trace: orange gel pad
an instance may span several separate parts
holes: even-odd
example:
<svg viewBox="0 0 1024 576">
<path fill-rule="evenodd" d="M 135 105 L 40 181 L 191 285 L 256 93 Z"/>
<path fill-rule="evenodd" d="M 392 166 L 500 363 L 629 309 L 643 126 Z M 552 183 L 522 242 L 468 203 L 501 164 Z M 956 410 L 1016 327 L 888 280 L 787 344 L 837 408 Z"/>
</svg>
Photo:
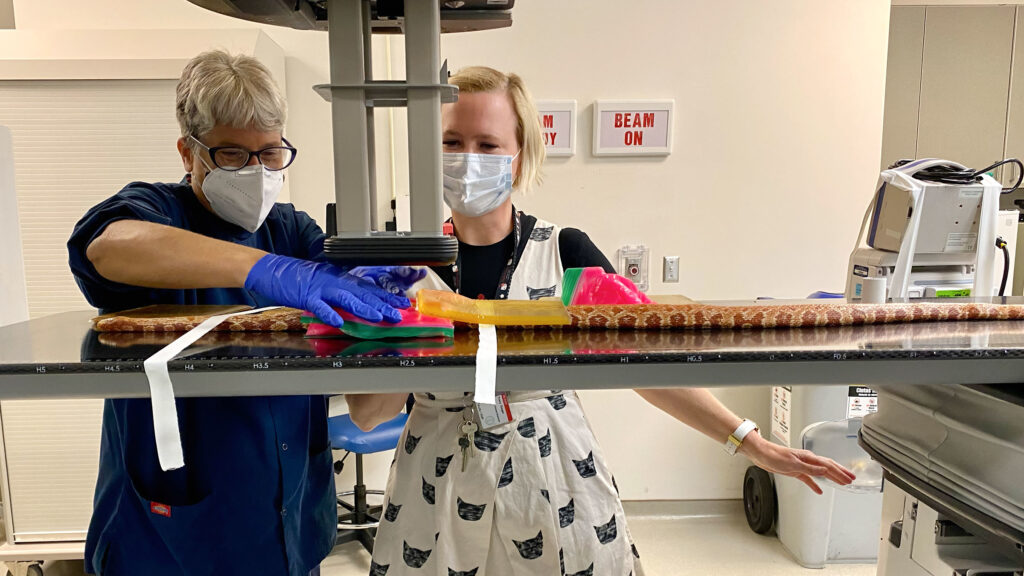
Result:
<svg viewBox="0 0 1024 576">
<path fill-rule="evenodd" d="M 423 314 L 470 324 L 488 324 L 501 326 L 568 325 L 572 322 L 565 307 L 559 300 L 475 300 L 450 292 L 423 289 L 418 292 L 416 299 L 417 310 Z"/>
</svg>

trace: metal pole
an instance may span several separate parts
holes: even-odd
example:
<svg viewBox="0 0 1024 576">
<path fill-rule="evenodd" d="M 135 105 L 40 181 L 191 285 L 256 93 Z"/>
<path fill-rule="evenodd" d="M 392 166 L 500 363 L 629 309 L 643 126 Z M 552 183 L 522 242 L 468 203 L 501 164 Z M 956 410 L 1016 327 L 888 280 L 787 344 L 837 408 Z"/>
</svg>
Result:
<svg viewBox="0 0 1024 576">
<path fill-rule="evenodd" d="M 413 232 L 440 233 L 442 221 L 442 188 L 441 97 L 438 89 L 410 88 L 408 92 L 408 128 L 411 226 Z M 440 8 L 437 0 L 405 0 L 406 52 L 406 77 L 409 84 L 437 84 L 439 80 L 440 58 L 439 52 L 440 26 Z"/>
<path fill-rule="evenodd" d="M 334 90 L 331 99 L 334 158 L 336 211 L 339 232 L 369 233 L 370 229 L 370 192 L 367 141 L 367 116 L 365 108 L 365 94 L 363 90 Z M 364 56 L 362 0 L 329 0 L 328 17 L 331 85 L 356 85 L 364 83 Z"/>
<path fill-rule="evenodd" d="M 355 524 L 362 524 L 366 522 L 367 518 L 366 488 L 364 484 L 363 473 L 363 463 L 362 454 L 356 453 L 356 484 L 354 489 L 355 519 Z"/>
<path fill-rule="evenodd" d="M 374 107 L 366 105 L 367 147 L 367 156 L 370 230 L 376 230 L 379 224 L 376 169 L 375 168 L 375 134 Z M 367 83 L 373 80 L 372 32 L 370 22 L 372 14 L 370 0 L 362 0 L 363 56 L 364 78 Z"/>
</svg>

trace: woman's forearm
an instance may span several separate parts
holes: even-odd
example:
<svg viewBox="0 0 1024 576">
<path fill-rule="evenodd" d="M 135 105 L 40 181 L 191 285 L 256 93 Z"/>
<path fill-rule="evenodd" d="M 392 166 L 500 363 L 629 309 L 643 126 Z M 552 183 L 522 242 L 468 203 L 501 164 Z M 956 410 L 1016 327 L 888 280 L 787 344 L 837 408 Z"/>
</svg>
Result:
<svg viewBox="0 0 1024 576">
<path fill-rule="evenodd" d="M 112 223 L 87 247 L 86 255 L 99 274 L 112 281 L 141 287 L 173 289 L 242 287 L 250 269 L 266 252 L 253 248 L 219 240 L 177 228 L 139 220 L 121 220 Z"/>
<path fill-rule="evenodd" d="M 824 477 L 840 485 L 850 484 L 855 478 L 854 474 L 829 458 L 821 457 L 807 450 L 794 450 L 766 440 L 758 433 L 749 433 L 737 450 L 756 465 L 767 471 L 796 478 L 820 495 L 823 491 L 811 477 Z M 662 410 L 720 443 L 724 443 L 742 421 L 719 401 L 706 389 L 683 388 L 679 389 L 637 389 L 637 393 Z"/>
</svg>

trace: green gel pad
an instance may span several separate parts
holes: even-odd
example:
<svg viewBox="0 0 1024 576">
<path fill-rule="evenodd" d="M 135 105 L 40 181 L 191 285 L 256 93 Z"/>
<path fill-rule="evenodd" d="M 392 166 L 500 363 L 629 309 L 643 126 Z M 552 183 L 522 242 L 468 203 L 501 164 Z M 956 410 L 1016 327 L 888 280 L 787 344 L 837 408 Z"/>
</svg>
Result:
<svg viewBox="0 0 1024 576">
<path fill-rule="evenodd" d="M 302 320 L 307 326 L 306 338 L 340 337 L 347 336 L 367 340 L 377 340 L 393 338 L 429 338 L 433 337 L 454 338 L 454 327 L 451 321 L 421 314 L 413 308 L 399 310 L 402 319 L 399 323 L 379 322 L 369 322 L 340 309 L 335 309 L 345 322 L 340 329 L 323 323 L 313 315 L 304 315 Z"/>
</svg>

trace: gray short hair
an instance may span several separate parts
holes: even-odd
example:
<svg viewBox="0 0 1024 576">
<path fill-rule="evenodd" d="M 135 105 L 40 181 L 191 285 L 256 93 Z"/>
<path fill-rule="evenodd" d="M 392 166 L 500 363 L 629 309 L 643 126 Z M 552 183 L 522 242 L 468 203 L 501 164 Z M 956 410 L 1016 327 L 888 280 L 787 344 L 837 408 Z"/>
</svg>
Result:
<svg viewBox="0 0 1024 576">
<path fill-rule="evenodd" d="M 262 132 L 283 131 L 287 115 L 286 102 L 268 69 L 255 58 L 245 55 L 233 55 L 221 50 L 203 52 L 191 60 L 184 68 L 176 90 L 176 114 L 182 137 L 201 137 L 218 125 L 224 125 L 239 128 L 253 128 Z"/>
</svg>

